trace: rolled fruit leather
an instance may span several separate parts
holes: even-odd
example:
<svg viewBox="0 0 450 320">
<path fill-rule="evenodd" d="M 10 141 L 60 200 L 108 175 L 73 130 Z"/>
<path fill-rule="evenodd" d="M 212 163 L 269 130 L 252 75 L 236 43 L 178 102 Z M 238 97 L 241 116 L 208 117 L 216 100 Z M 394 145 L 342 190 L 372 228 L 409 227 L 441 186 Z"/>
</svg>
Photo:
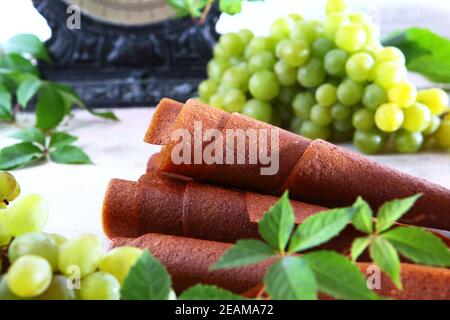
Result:
<svg viewBox="0 0 450 320">
<path fill-rule="evenodd" d="M 347 206 L 353 203 L 358 196 L 362 196 L 372 207 L 377 208 L 387 201 L 422 193 L 422 196 L 408 214 L 401 218 L 401 222 L 438 229 L 450 230 L 450 190 L 438 185 L 398 171 L 375 162 L 363 156 L 319 139 L 312 142 L 305 138 L 262 122 L 252 119 L 237 113 L 230 114 L 218 109 L 210 107 L 194 100 L 188 100 L 184 105 L 169 99 L 163 99 L 158 106 L 144 139 L 147 143 L 163 145 L 160 155 L 159 164 L 160 171 L 186 176 L 200 181 L 274 195 L 279 195 L 288 188 L 291 198 L 330 207 Z M 279 137 L 279 171 L 273 175 L 262 175 L 260 170 L 269 166 L 259 161 L 255 164 L 218 164 L 194 163 L 193 151 L 190 164 L 175 164 L 172 160 L 173 149 L 177 147 L 179 140 L 173 139 L 172 133 L 181 128 L 190 133 L 190 143 L 194 147 L 195 123 L 203 124 L 199 132 L 204 133 L 206 129 L 213 128 L 221 131 L 221 136 L 217 139 L 200 143 L 199 148 L 204 152 L 206 147 L 218 151 L 213 154 L 231 154 L 236 159 L 249 159 L 250 146 L 258 145 L 262 139 L 245 135 L 248 129 L 266 129 L 269 133 L 267 139 L 267 149 L 271 150 L 272 129 L 277 130 Z M 226 133 L 228 129 L 239 129 L 234 131 L 237 137 L 235 142 L 241 139 L 245 142 L 245 154 L 237 154 L 237 143 L 227 145 L 227 137 Z"/>
<path fill-rule="evenodd" d="M 237 293 L 243 293 L 262 283 L 266 269 L 274 260 L 269 260 L 265 262 L 243 267 L 214 271 L 210 271 L 210 267 L 218 260 L 231 245 L 226 243 L 150 233 L 137 238 L 112 238 L 111 247 L 126 246 L 131 246 L 149 250 L 158 260 L 166 266 L 172 277 L 174 289 L 180 292 L 198 283 L 215 285 Z M 398 290 L 382 272 L 381 277 L 380 289 L 375 290 L 378 294 L 396 299 L 450 299 L 450 270 L 448 269 L 405 264 L 401 264 L 401 276 L 404 290 Z M 358 268 L 368 276 L 374 272 L 366 272 L 370 265 L 366 263 L 358 263 Z"/>
</svg>

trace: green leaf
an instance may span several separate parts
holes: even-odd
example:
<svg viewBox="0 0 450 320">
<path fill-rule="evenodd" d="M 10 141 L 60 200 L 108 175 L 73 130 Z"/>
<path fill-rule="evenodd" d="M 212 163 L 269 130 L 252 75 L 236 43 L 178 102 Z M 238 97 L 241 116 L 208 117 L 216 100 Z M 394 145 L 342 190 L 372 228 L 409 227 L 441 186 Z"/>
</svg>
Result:
<svg viewBox="0 0 450 320">
<path fill-rule="evenodd" d="M 378 211 L 376 225 L 376 232 L 380 233 L 386 230 L 392 226 L 399 219 L 411 209 L 421 194 L 417 194 L 403 199 L 397 199 L 387 202 L 382 205 Z"/>
<path fill-rule="evenodd" d="M 21 142 L 23 143 L 16 144 L 3 148 L 0 152 L 0 170 L 9 170 L 19 168 L 31 163 L 32 162 L 45 156 L 42 151 L 42 150 L 30 142 Z"/>
<path fill-rule="evenodd" d="M 166 0 L 167 3 L 175 10 L 176 14 L 178 17 L 182 17 L 190 14 L 188 4 L 186 0 Z"/>
<path fill-rule="evenodd" d="M 219 5 L 220 11 L 221 11 L 228 14 L 233 15 L 241 12 L 242 6 L 242 0 L 220 0 Z"/>
<path fill-rule="evenodd" d="M 7 111 L 11 111 L 12 109 L 12 96 L 8 89 L 4 86 L 5 85 L 0 84 L 0 107 L 2 107 Z"/>
<path fill-rule="evenodd" d="M 400 261 L 397 252 L 393 246 L 385 239 L 381 237 L 376 237 L 371 243 L 369 249 L 370 255 L 374 263 L 378 265 L 382 271 L 386 273 L 391 279 L 394 284 L 400 289 L 402 288 L 400 272 Z"/>
<path fill-rule="evenodd" d="M 50 59 L 46 48 L 39 38 L 32 34 L 20 34 L 11 38 L 4 46 L 4 51 L 7 53 L 30 54 L 34 57 L 38 59 L 50 62 Z"/>
<path fill-rule="evenodd" d="M 258 225 L 259 232 L 263 239 L 273 248 L 280 251 L 284 251 L 294 226 L 294 216 L 293 209 L 289 201 L 288 192 L 284 192 L 280 199 L 265 213 Z"/>
<path fill-rule="evenodd" d="M 429 232 L 417 227 L 400 227 L 387 231 L 381 236 L 386 239 L 404 256 L 416 263 L 442 267 L 450 267 L 450 251 L 441 239 L 430 232 Z"/>
<path fill-rule="evenodd" d="M 365 277 L 356 264 L 351 262 L 345 257 L 335 252 L 322 250 L 306 254 L 303 257 L 313 271 L 318 285 L 319 290 L 339 299 L 348 299 L 352 300 L 369 299 L 380 299 L 380 297 L 368 288 Z"/>
<path fill-rule="evenodd" d="M 198 284 L 183 292 L 179 297 L 179 300 L 245 300 L 245 298 L 224 289 L 211 285 L 206 285 Z"/>
<path fill-rule="evenodd" d="M 24 108 L 26 107 L 31 98 L 35 95 L 39 88 L 42 82 L 38 79 L 27 79 L 20 83 L 20 84 L 17 90 L 17 95 L 18 103 Z"/>
<path fill-rule="evenodd" d="M 147 251 L 144 251 L 135 264 L 130 270 L 124 281 L 121 291 L 121 296 L 122 300 L 167 300 L 171 289 L 171 278 L 165 267 Z"/>
<path fill-rule="evenodd" d="M 300 257 L 287 256 L 270 266 L 264 278 L 264 282 L 266 287 L 266 291 L 272 299 L 279 300 L 317 300 L 317 285 L 314 274 L 310 267 L 304 259 Z"/>
<path fill-rule="evenodd" d="M 321 212 L 309 217 L 301 224 L 297 228 L 292 237 L 289 248 L 289 252 L 297 252 L 315 247 L 328 241 L 339 234 L 348 224 L 351 221 L 353 213 L 353 208 L 339 208 Z"/>
<path fill-rule="evenodd" d="M 71 144 L 77 140 L 78 140 L 78 137 L 69 134 L 64 132 L 56 132 L 52 134 L 49 146 L 50 148 L 54 148 L 63 146 Z"/>
<path fill-rule="evenodd" d="M 369 245 L 370 241 L 370 237 L 361 237 L 357 238 L 353 241 L 351 249 L 351 253 L 352 261 L 356 261 L 358 258 L 364 251 Z"/>
<path fill-rule="evenodd" d="M 80 148 L 75 146 L 69 145 L 63 145 L 56 148 L 50 152 L 50 158 L 53 162 L 65 164 L 91 164 L 93 163 L 87 154 Z"/>
<path fill-rule="evenodd" d="M 0 121 L 12 122 L 14 120 L 13 117 L 12 110 L 6 108 L 0 105 Z"/>
<path fill-rule="evenodd" d="M 227 268 L 237 267 L 246 265 L 253 264 L 266 260 L 278 254 L 277 252 L 263 242 L 258 240 L 251 240 L 240 240 L 224 253 L 224 255 L 212 266 L 212 270 Z"/>
<path fill-rule="evenodd" d="M 0 68 L 4 69 L 8 69 L 12 71 L 20 71 L 20 72 L 35 76 L 35 77 L 39 75 L 38 69 L 30 60 L 25 58 L 20 55 L 15 53 L 7 54 L 0 55 Z"/>
<path fill-rule="evenodd" d="M 40 128 L 45 130 L 55 128 L 63 119 L 66 114 L 64 108 L 64 102 L 60 94 L 55 90 L 48 86 L 43 86 L 45 87 L 41 87 L 40 93 L 36 108 L 36 127 Z"/>
<path fill-rule="evenodd" d="M 368 234 L 372 233 L 373 229 L 373 223 L 372 219 L 373 213 L 368 203 L 359 196 L 353 206 L 355 210 L 354 215 L 352 221 L 353 226 L 358 230 L 364 233 L 368 233 Z"/>
<path fill-rule="evenodd" d="M 27 129 L 16 132 L 9 136 L 11 137 L 25 142 L 32 142 L 37 143 L 44 147 L 45 145 L 45 136 L 43 132 L 40 129 L 36 128 L 29 128 L 31 129 Z"/>
</svg>

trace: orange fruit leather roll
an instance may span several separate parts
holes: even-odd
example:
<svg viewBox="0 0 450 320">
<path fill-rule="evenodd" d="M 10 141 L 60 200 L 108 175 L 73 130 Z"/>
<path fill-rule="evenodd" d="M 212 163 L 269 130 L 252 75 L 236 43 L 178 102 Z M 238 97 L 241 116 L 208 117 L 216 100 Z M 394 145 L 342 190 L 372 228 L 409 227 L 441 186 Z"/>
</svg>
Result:
<svg viewBox="0 0 450 320">
<path fill-rule="evenodd" d="M 262 283 L 266 269 L 273 261 L 267 261 L 253 265 L 223 270 L 209 271 L 210 266 L 218 260 L 231 245 L 226 243 L 181 237 L 177 236 L 150 233 L 137 238 L 127 238 L 119 237 L 111 239 L 111 247 L 126 246 L 132 246 L 151 251 L 154 256 L 166 266 L 172 277 L 174 289 L 180 292 L 198 283 L 215 285 L 237 293 L 244 293 Z M 380 289 L 374 290 L 381 295 L 397 299 L 450 299 L 450 269 L 421 266 L 401 263 L 401 274 L 403 286 L 403 290 L 399 291 L 385 275 L 381 273 L 381 282 Z M 364 263 L 358 263 L 359 268 L 365 273 L 370 264 Z"/>
<path fill-rule="evenodd" d="M 438 229 L 450 230 L 450 190 L 438 185 L 395 170 L 370 160 L 363 156 L 319 139 L 312 142 L 308 139 L 276 127 L 236 113 L 231 114 L 190 99 L 184 104 L 165 98 L 159 103 L 144 139 L 146 142 L 163 146 L 158 160 L 152 163 L 153 168 L 157 167 L 160 171 L 189 177 L 200 181 L 273 195 L 280 195 L 284 190 L 288 189 L 293 199 L 314 203 L 330 207 L 351 205 L 358 196 L 362 196 L 375 209 L 388 200 L 405 197 L 418 193 L 423 194 L 411 211 L 402 218 L 401 222 Z M 257 163 L 209 164 L 202 162 L 195 164 L 193 151 L 189 163 L 175 164 L 172 160 L 172 154 L 179 141 L 171 136 L 179 129 L 183 129 L 190 134 L 190 143 L 195 146 L 195 122 L 201 122 L 202 135 L 208 129 L 213 128 L 221 132 L 221 139 L 197 142 L 200 152 L 212 145 L 223 154 L 231 153 L 234 158 L 249 159 L 250 146 L 258 145 L 260 136 L 256 138 L 247 136 L 245 132 L 249 129 L 265 129 L 269 131 L 267 139 L 267 150 L 271 149 L 272 130 L 278 130 L 279 142 L 279 171 L 273 175 L 261 175 L 260 169 L 268 166 L 258 161 Z M 227 137 L 226 133 L 228 129 L 235 129 L 236 141 L 241 137 L 245 143 L 245 154 L 237 154 L 237 143 L 233 143 L 234 149 L 227 147 Z"/>
</svg>

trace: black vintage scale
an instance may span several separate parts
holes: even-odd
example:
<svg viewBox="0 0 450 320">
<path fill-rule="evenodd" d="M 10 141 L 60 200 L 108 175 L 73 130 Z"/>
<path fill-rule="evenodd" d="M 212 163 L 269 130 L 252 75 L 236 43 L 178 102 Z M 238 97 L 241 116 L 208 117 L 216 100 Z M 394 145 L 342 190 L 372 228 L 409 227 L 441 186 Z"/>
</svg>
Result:
<svg viewBox="0 0 450 320">
<path fill-rule="evenodd" d="M 206 76 L 206 65 L 212 54 L 212 48 L 218 37 L 215 28 L 219 13 L 214 7 L 202 26 L 188 17 L 178 18 L 164 0 L 33 0 L 34 5 L 50 26 L 52 35 L 47 44 L 53 63 L 39 65 L 44 78 L 68 84 L 73 87 L 84 101 L 91 107 L 149 106 L 154 105 L 164 96 L 182 100 L 195 96 L 198 83 Z M 68 20 L 73 14 L 77 14 L 75 8 L 80 12 L 79 29 L 75 28 L 73 22 L 68 28 Z"/>
</svg>

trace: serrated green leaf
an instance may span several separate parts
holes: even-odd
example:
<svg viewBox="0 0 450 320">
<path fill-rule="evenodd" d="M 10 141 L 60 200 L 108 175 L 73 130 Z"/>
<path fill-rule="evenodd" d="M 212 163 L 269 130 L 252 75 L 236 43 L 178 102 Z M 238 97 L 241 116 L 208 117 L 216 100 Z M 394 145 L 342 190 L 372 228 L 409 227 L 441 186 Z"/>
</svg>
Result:
<svg viewBox="0 0 450 320">
<path fill-rule="evenodd" d="M 163 265 L 146 250 L 142 254 L 130 270 L 124 281 L 121 291 L 121 296 L 122 300 L 167 300 L 171 289 L 171 278 L 164 265 Z"/>
<path fill-rule="evenodd" d="M 62 146 L 69 145 L 78 140 L 78 137 L 69 134 L 64 132 L 56 132 L 51 135 L 51 137 L 49 147 L 52 148 L 60 147 Z"/>
<path fill-rule="evenodd" d="M 354 209 L 350 208 L 339 208 L 321 212 L 309 217 L 301 224 L 297 228 L 292 237 L 289 247 L 289 252 L 297 252 L 312 248 L 328 241 L 339 234 L 348 224 L 352 218 Z"/>
<path fill-rule="evenodd" d="M 387 202 L 382 205 L 378 211 L 376 225 L 376 232 L 380 233 L 386 230 L 392 226 L 398 220 L 411 209 L 421 194 L 417 194 L 403 199 L 397 199 Z"/>
<path fill-rule="evenodd" d="M 36 128 L 30 128 L 24 130 L 18 131 L 9 136 L 11 137 L 25 142 L 32 142 L 40 144 L 41 146 L 45 146 L 45 136 L 43 132 L 40 129 Z"/>
<path fill-rule="evenodd" d="M 303 257 L 313 271 L 318 285 L 319 290 L 332 296 L 339 299 L 361 300 L 364 299 L 379 299 L 381 298 L 367 287 L 366 280 L 363 274 L 356 265 L 343 256 L 333 251 L 318 251 L 306 254 Z"/>
<path fill-rule="evenodd" d="M 31 163 L 36 160 L 44 157 L 42 150 L 30 142 L 21 142 L 23 143 L 16 144 L 3 148 L 0 152 L 0 170 L 10 170 L 19 168 Z"/>
<path fill-rule="evenodd" d="M 368 246 L 370 242 L 370 237 L 361 237 L 354 239 L 354 241 L 352 242 L 351 253 L 352 261 L 356 261 L 358 258 L 364 251 Z"/>
<path fill-rule="evenodd" d="M 55 128 L 63 119 L 66 114 L 64 107 L 64 102 L 60 94 L 55 90 L 48 86 L 42 86 L 41 89 L 36 108 L 36 127 L 40 128 L 45 130 Z"/>
<path fill-rule="evenodd" d="M 257 263 L 268 259 L 278 254 L 277 252 L 263 242 L 258 240 L 251 240 L 240 240 L 224 253 L 220 259 L 212 266 L 212 270 L 217 270 L 219 269 L 237 267 Z"/>
<path fill-rule="evenodd" d="M 38 37 L 32 34 L 20 34 L 13 37 L 7 41 L 3 48 L 6 53 L 30 54 L 34 57 L 38 59 L 50 62 L 50 59 L 46 47 Z"/>
<path fill-rule="evenodd" d="M 8 89 L 4 86 L 5 85 L 0 84 L 0 106 L 4 108 L 5 110 L 10 112 L 12 109 L 12 96 Z"/>
<path fill-rule="evenodd" d="M 206 285 L 198 284 L 183 292 L 179 297 L 179 300 L 247 300 L 243 297 L 235 294 L 231 292 L 213 285 Z"/>
<path fill-rule="evenodd" d="M 28 103 L 31 99 L 37 92 L 38 91 L 41 84 L 41 81 L 38 79 L 27 79 L 20 83 L 20 84 L 17 90 L 17 95 L 18 103 L 24 108 L 26 107 Z"/>
<path fill-rule="evenodd" d="M 404 256 L 416 263 L 442 267 L 450 267 L 450 251 L 441 239 L 430 232 L 429 232 L 417 227 L 398 227 L 382 234 L 382 237 L 386 239 Z"/>
<path fill-rule="evenodd" d="M 306 261 L 302 257 L 286 256 L 270 266 L 264 278 L 264 283 L 266 287 L 266 291 L 272 299 L 279 300 L 317 300 L 317 285 L 314 274 Z"/>
<path fill-rule="evenodd" d="M 241 12 L 242 6 L 242 0 L 220 0 L 219 3 L 219 7 L 222 12 L 232 15 L 236 14 Z"/>
<path fill-rule="evenodd" d="M 263 239 L 273 248 L 280 251 L 284 251 L 294 226 L 294 216 L 293 209 L 289 201 L 288 193 L 284 192 L 280 199 L 265 213 L 258 225 L 259 232 Z"/>
<path fill-rule="evenodd" d="M 373 220 L 372 222 L 373 213 L 368 203 L 359 196 L 353 206 L 355 210 L 352 220 L 352 223 L 355 228 L 356 229 L 362 232 L 370 234 L 373 230 Z"/>
<path fill-rule="evenodd" d="M 50 158 L 53 162 L 65 164 L 91 164 L 93 163 L 87 154 L 80 148 L 75 146 L 69 145 L 62 145 L 50 151 Z"/>
<path fill-rule="evenodd" d="M 381 270 L 389 276 L 396 287 L 400 289 L 402 288 L 400 272 L 400 261 L 397 252 L 390 242 L 385 239 L 381 237 L 376 237 L 371 243 L 369 249 L 370 256 L 374 263 L 379 266 Z"/>
</svg>

